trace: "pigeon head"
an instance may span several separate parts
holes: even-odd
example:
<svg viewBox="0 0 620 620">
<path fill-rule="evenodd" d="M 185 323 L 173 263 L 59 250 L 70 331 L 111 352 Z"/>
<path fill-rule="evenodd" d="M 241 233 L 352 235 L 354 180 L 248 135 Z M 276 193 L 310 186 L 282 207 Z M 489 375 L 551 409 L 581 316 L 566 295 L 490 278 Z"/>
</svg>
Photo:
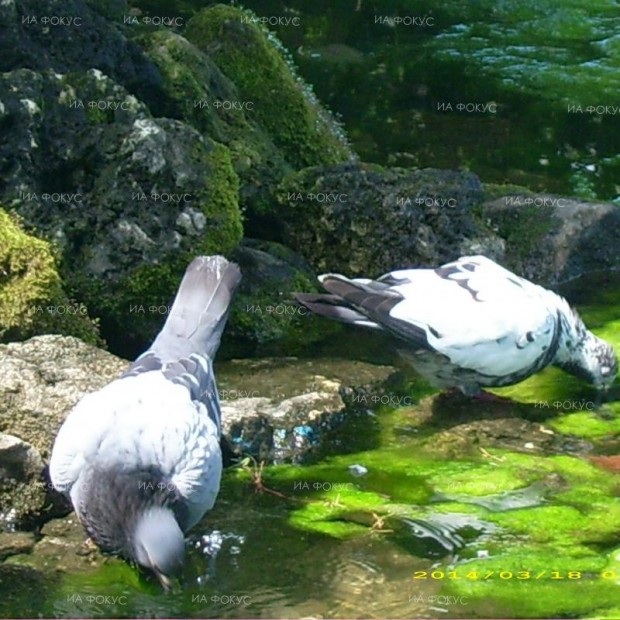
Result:
<svg viewBox="0 0 620 620">
<path fill-rule="evenodd" d="M 598 337 L 594 336 L 590 354 L 593 364 L 592 370 L 594 387 L 606 390 L 610 388 L 616 377 L 618 370 L 618 361 L 614 350 L 611 345 Z"/>
<path fill-rule="evenodd" d="M 559 312 L 558 316 L 560 321 L 562 334 L 559 346 L 553 363 L 566 371 L 592 384 L 596 389 L 608 390 L 614 382 L 618 369 L 618 362 L 616 354 L 611 345 L 588 330 L 577 312 L 569 306 L 563 298 L 559 298 L 564 307 L 564 311 Z"/>
<path fill-rule="evenodd" d="M 169 508 L 154 506 L 143 511 L 137 518 L 134 532 L 131 541 L 134 559 L 141 565 L 153 571 L 165 589 L 169 590 L 171 586 L 170 578 L 179 572 L 184 560 L 185 551 L 184 536 L 173 513 Z"/>
<path fill-rule="evenodd" d="M 170 589 L 170 579 L 181 569 L 185 551 L 183 530 L 177 519 L 184 523 L 185 506 L 175 486 L 169 481 L 165 481 L 160 472 L 152 470 L 135 470 L 125 471 L 122 467 L 108 468 L 92 467 L 81 476 L 77 485 L 72 488 L 71 496 L 81 521 L 91 538 L 105 551 L 121 555 L 154 572 L 165 589 Z"/>
<path fill-rule="evenodd" d="M 583 339 L 576 346 L 559 351 L 555 363 L 564 370 L 590 383 L 596 388 L 602 390 L 607 390 L 612 386 L 618 371 L 618 361 L 614 350 L 610 344 L 587 331 Z"/>
</svg>

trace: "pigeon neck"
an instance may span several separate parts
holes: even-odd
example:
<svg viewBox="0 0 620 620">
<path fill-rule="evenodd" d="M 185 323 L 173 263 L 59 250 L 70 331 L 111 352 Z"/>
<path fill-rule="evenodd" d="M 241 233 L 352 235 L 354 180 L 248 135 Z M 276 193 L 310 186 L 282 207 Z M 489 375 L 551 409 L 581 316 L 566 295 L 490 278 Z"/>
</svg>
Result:
<svg viewBox="0 0 620 620">
<path fill-rule="evenodd" d="M 592 382 L 594 378 L 590 365 L 590 350 L 594 343 L 594 336 L 589 332 L 578 314 L 562 297 L 562 303 L 558 312 L 558 316 L 560 323 L 560 337 L 557 351 L 553 363 L 567 372 L 587 381 Z"/>
<path fill-rule="evenodd" d="M 144 510 L 137 519 L 132 538 L 135 559 L 143 566 L 153 570 L 165 589 L 170 589 L 170 577 L 178 573 L 183 563 L 185 551 L 184 535 L 171 509 L 159 506 L 154 506 Z"/>
<path fill-rule="evenodd" d="M 584 344 L 591 334 L 587 329 L 577 312 L 562 298 L 562 304 L 558 311 L 561 329 L 560 338 L 560 349 L 564 349 L 568 354 L 579 348 L 583 348 Z"/>
</svg>

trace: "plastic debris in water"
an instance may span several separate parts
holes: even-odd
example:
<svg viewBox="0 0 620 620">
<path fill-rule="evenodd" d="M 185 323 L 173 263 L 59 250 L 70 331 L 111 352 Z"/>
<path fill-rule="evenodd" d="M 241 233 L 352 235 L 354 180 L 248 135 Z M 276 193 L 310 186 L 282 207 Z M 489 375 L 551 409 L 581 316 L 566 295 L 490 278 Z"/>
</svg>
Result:
<svg viewBox="0 0 620 620">
<path fill-rule="evenodd" d="M 362 465 L 358 464 L 353 464 L 355 465 L 350 465 L 348 468 L 349 472 L 354 476 L 359 477 L 366 475 L 368 473 L 368 469 Z"/>
</svg>

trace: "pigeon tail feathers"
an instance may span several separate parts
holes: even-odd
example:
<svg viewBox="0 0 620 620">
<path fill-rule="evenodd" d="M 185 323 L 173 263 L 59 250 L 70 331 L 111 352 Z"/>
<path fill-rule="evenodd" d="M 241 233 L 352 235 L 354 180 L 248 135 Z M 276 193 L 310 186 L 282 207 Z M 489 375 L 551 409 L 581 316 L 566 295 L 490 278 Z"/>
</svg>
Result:
<svg viewBox="0 0 620 620">
<path fill-rule="evenodd" d="M 217 351 L 228 314 L 233 295 L 241 279 L 241 274 L 238 266 L 221 256 L 196 257 L 187 269 L 180 286 L 168 318 L 163 328 L 154 341 L 151 350 L 165 362 L 181 359 L 195 353 L 207 356 L 212 359 Z"/>
<path fill-rule="evenodd" d="M 367 327 L 377 330 L 384 330 L 381 326 L 374 322 L 369 320 L 366 316 L 345 304 L 340 298 L 334 295 L 297 293 L 294 295 L 297 303 L 301 306 L 306 308 L 315 314 L 345 323 L 350 324 Z"/>
</svg>

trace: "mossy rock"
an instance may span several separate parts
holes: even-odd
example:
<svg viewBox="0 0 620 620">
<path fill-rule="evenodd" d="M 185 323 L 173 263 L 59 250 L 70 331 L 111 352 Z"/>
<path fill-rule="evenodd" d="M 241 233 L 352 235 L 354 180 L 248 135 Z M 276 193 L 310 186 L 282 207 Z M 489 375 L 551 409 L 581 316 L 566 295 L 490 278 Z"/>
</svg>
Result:
<svg viewBox="0 0 620 620">
<path fill-rule="evenodd" d="M 232 259 L 238 263 L 243 273 L 243 280 L 233 303 L 225 338 L 222 343 L 222 356 L 247 356 L 251 354 L 272 355 L 278 354 L 295 355 L 307 353 L 310 345 L 338 332 L 341 326 L 311 315 L 293 303 L 293 293 L 318 291 L 315 274 L 301 257 L 285 246 L 272 242 L 245 239 L 232 255 Z"/>
<path fill-rule="evenodd" d="M 257 18 L 253 13 L 231 6 L 217 5 L 199 12 L 189 21 L 185 33 L 187 38 L 211 57 L 237 87 L 241 99 L 245 102 L 252 102 L 253 108 L 250 118 L 260 125 L 282 151 L 287 161 L 297 170 L 307 166 L 335 163 L 352 159 L 352 154 L 338 125 L 332 117 L 320 104 L 307 85 L 297 75 L 281 44 L 269 30 L 257 23 Z"/>
<path fill-rule="evenodd" d="M 162 116 L 181 119 L 205 135 L 225 145 L 230 149 L 233 165 L 240 178 L 240 205 L 250 213 L 268 211 L 271 206 L 271 195 L 281 179 L 293 169 L 265 130 L 249 117 L 248 113 L 242 109 L 231 109 L 232 102 L 237 103 L 241 100 L 238 90 L 231 80 L 226 77 L 210 57 L 183 37 L 169 30 L 157 30 L 142 34 L 135 39 L 158 68 L 162 77 L 162 88 L 165 94 L 153 111 Z"/>
<path fill-rule="evenodd" d="M 81 268 L 84 263 L 96 266 L 100 260 L 103 244 L 84 248 L 84 257 L 77 264 L 73 257 L 66 257 L 63 265 L 66 280 L 70 282 L 77 295 L 88 303 L 94 313 L 101 318 L 102 331 L 107 335 L 111 349 L 128 358 L 133 358 L 147 347 L 161 328 L 187 265 L 198 255 L 227 254 L 238 244 L 242 234 L 243 225 L 238 203 L 239 181 L 232 164 L 229 150 L 223 145 L 207 139 L 197 139 L 193 146 L 190 165 L 203 180 L 195 177 L 191 210 L 178 215 L 171 225 L 179 240 L 175 248 L 165 240 L 163 248 L 149 242 L 142 247 L 134 240 L 121 241 L 120 248 L 126 261 L 122 272 L 102 279 L 90 277 L 89 273 Z M 149 221 L 142 217 L 141 224 L 153 238 L 170 238 L 171 232 L 156 216 Z M 114 251 L 120 240 L 110 237 L 105 252 L 112 256 L 119 254 Z M 133 252 L 144 252 L 137 267 L 128 267 Z M 168 131 L 177 129 L 173 122 L 161 119 L 160 123 L 173 124 Z M 178 128 L 184 132 L 191 129 L 180 124 Z M 134 219 L 138 215 L 135 210 L 130 217 Z M 178 235 L 179 226 L 185 235 Z M 154 208 L 161 211 L 161 205 Z"/>
<path fill-rule="evenodd" d="M 278 191 L 277 197 L 285 244 L 299 249 L 316 270 L 342 273 L 348 276 L 376 277 L 389 270 L 408 267 L 435 266 L 467 254 L 482 253 L 492 258 L 502 258 L 503 242 L 474 215 L 474 210 L 483 200 L 482 184 L 472 173 L 430 169 L 383 168 L 374 164 L 348 163 L 307 168 L 285 178 Z"/>
<path fill-rule="evenodd" d="M 204 235 L 192 244 L 188 240 L 174 253 L 168 255 L 166 259 L 143 264 L 129 271 L 124 277 L 113 283 L 108 283 L 105 288 L 101 281 L 76 273 L 72 282 L 81 295 L 92 304 L 92 308 L 101 318 L 102 329 L 108 334 L 110 347 L 126 357 L 133 358 L 147 348 L 162 326 L 186 268 L 196 255 L 229 254 L 237 244 L 242 234 L 242 223 L 237 201 L 238 193 L 238 178 L 233 169 L 228 149 L 220 144 L 212 142 L 212 149 L 197 149 L 196 156 L 204 167 L 206 183 L 201 199 L 201 212 L 216 232 Z"/>
<path fill-rule="evenodd" d="M 23 340 L 37 334 L 56 333 L 75 336 L 93 344 L 101 344 L 96 323 L 90 320 L 85 306 L 71 301 L 63 291 L 62 282 L 57 269 L 57 262 L 50 243 L 26 233 L 21 226 L 17 217 L 12 217 L 0 207 L 0 342 Z"/>
<path fill-rule="evenodd" d="M 539 193 L 535 194 L 514 186 L 486 186 L 485 191 L 486 199 L 476 210 L 477 216 L 497 233 L 505 242 L 504 266 L 523 276 L 543 285 L 551 285 L 579 277 L 589 272 L 616 269 L 620 261 L 620 212 L 616 204 L 587 201 L 570 197 Z"/>
</svg>

